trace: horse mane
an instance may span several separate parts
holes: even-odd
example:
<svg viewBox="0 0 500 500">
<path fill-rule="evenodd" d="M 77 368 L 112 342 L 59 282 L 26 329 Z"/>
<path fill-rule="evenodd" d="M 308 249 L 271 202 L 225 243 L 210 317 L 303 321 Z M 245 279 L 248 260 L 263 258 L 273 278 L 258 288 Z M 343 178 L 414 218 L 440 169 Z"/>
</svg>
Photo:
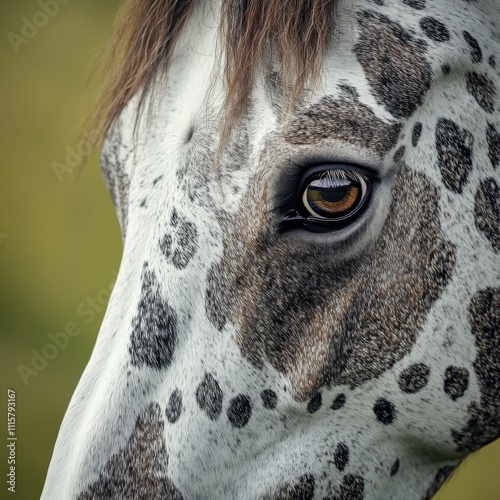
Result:
<svg viewBox="0 0 500 500">
<path fill-rule="evenodd" d="M 224 73 L 226 88 L 222 137 L 226 136 L 242 117 L 247 107 L 257 68 L 262 60 L 278 62 L 278 76 L 283 84 L 290 109 L 294 108 L 298 96 L 306 84 L 315 82 L 320 72 L 322 61 L 329 43 L 337 0 L 222 0 L 219 39 L 225 48 Z M 128 0 L 122 4 L 115 22 L 114 34 L 104 52 L 102 60 L 105 78 L 90 128 L 96 141 L 102 139 L 125 106 L 134 95 L 139 94 L 138 116 L 142 109 L 148 92 L 153 90 L 160 73 L 167 73 L 171 64 L 176 43 L 193 11 L 197 2 L 206 0 Z"/>
</svg>

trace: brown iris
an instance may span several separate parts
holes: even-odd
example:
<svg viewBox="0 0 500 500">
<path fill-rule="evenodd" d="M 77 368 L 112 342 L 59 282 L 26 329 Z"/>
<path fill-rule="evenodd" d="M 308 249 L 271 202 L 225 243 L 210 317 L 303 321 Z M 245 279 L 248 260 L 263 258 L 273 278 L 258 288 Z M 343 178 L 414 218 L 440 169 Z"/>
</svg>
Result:
<svg viewBox="0 0 500 500">
<path fill-rule="evenodd" d="M 317 218 L 337 220 L 341 220 L 349 217 L 358 211 L 363 204 L 366 191 L 366 181 L 362 176 L 350 174 L 347 176 L 345 171 L 335 172 L 330 170 L 328 174 L 313 180 L 308 185 L 303 193 L 302 200 L 303 204 L 309 215 Z"/>
</svg>

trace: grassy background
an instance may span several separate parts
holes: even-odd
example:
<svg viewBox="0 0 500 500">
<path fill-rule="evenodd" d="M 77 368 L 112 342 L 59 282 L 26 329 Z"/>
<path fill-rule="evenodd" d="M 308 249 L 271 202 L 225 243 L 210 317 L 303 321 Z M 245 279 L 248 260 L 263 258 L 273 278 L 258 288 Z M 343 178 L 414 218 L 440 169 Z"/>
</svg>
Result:
<svg viewBox="0 0 500 500">
<path fill-rule="evenodd" d="M 35 499 L 39 497 L 59 426 L 72 393 L 90 355 L 103 314 L 102 310 L 88 323 L 77 311 L 78 305 L 107 288 L 114 271 L 118 269 L 121 252 L 121 239 L 117 222 L 95 158 L 80 173 L 78 167 L 58 179 L 53 169 L 53 162 L 65 163 L 68 146 L 77 148 L 79 127 L 88 107 L 82 100 L 87 72 L 98 50 L 108 35 L 118 0 L 71 0 L 15 53 L 8 36 L 9 32 L 21 35 L 23 24 L 41 10 L 37 1 L 4 2 L 0 21 L 2 70 L 0 76 L 1 95 L 2 179 L 0 186 L 0 349 L 2 356 L 0 370 L 5 387 L 17 390 L 17 496 L 23 499 Z M 496 443 L 483 450 L 467 462 L 437 498 L 441 500 L 500 499 L 500 444 Z M 83 332 L 76 337 L 35 376 L 28 377 L 26 386 L 18 373 L 18 365 L 30 366 L 34 349 L 40 351 L 48 341 L 48 334 L 63 330 L 68 321 L 75 321 Z M 6 448 L 1 471 L 7 472 Z M 5 413 L 7 399 L 5 394 L 0 403 Z M 0 497 L 8 492 L 3 482 Z"/>
</svg>

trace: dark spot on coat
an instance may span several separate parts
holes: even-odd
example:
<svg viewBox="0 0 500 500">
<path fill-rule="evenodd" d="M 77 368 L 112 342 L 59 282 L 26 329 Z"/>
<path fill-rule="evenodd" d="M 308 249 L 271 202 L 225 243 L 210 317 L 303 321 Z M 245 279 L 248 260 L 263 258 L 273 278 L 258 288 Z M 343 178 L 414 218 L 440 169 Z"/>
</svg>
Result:
<svg viewBox="0 0 500 500">
<path fill-rule="evenodd" d="M 465 40 L 468 44 L 470 48 L 471 52 L 471 58 L 473 63 L 480 63 L 483 58 L 481 49 L 478 42 L 468 31 L 464 31 L 463 34 Z"/>
<path fill-rule="evenodd" d="M 422 123 L 418 122 L 416 122 L 412 130 L 412 147 L 416 147 L 420 139 L 422 132 Z"/>
<path fill-rule="evenodd" d="M 336 446 L 334 454 L 334 462 L 335 466 L 338 470 L 342 472 L 349 463 L 349 449 L 346 444 L 341 442 Z"/>
<path fill-rule="evenodd" d="M 158 404 L 152 403 L 138 417 L 134 430 L 125 447 L 111 457 L 104 466 L 97 479 L 88 486 L 78 495 L 77 500 L 109 499 L 113 498 L 132 499 L 161 498 L 172 500 L 182 500 L 182 496 L 173 483 L 166 475 L 168 460 L 167 452 L 163 436 L 164 424 L 161 418 L 161 411 Z"/>
<path fill-rule="evenodd" d="M 481 231 L 490 242 L 496 252 L 500 252 L 500 187 L 496 182 L 494 178 L 490 177 L 482 181 L 476 193 L 474 208 L 475 224 L 478 230 Z"/>
<path fill-rule="evenodd" d="M 331 407 L 333 410 L 337 410 L 343 407 L 346 401 L 346 397 L 345 394 L 341 394 L 336 397 L 331 406 Z"/>
<path fill-rule="evenodd" d="M 237 428 L 241 428 L 246 426 L 251 416 L 252 409 L 250 397 L 243 395 L 238 395 L 229 402 L 229 406 L 227 411 L 227 415 L 229 420 L 233 427 Z"/>
<path fill-rule="evenodd" d="M 276 408 L 277 404 L 277 394 L 273 391 L 269 389 L 266 389 L 261 392 L 261 397 L 263 405 L 266 409 L 272 409 Z"/>
<path fill-rule="evenodd" d="M 488 124 L 486 135 L 488 147 L 488 155 L 492 165 L 495 169 L 500 163 L 500 135 L 493 124 Z"/>
<path fill-rule="evenodd" d="M 214 421 L 218 419 L 222 410 L 223 394 L 218 382 L 210 373 L 206 373 L 204 379 L 199 385 L 196 391 L 196 399 L 199 406 L 207 415 L 210 419 Z"/>
<path fill-rule="evenodd" d="M 405 153 L 405 146 L 402 146 L 398 148 L 398 149 L 395 153 L 393 159 L 393 160 L 395 163 L 399 163 L 403 158 Z"/>
<path fill-rule="evenodd" d="M 470 404 L 468 410 L 470 419 L 461 431 L 451 431 L 460 452 L 471 452 L 487 444 L 500 436 L 500 288 L 487 288 L 478 292 L 473 296 L 469 309 L 469 319 L 476 346 L 476 358 L 473 364 L 481 391 L 480 402 L 474 401 Z"/>
<path fill-rule="evenodd" d="M 466 130 L 461 128 L 454 122 L 448 119 L 440 118 L 437 123 L 435 135 L 438 160 L 438 164 L 441 174 L 443 182 L 446 188 L 456 193 L 462 193 L 464 187 L 468 180 L 469 175 L 472 170 L 473 164 L 472 160 L 474 139 L 472 134 Z"/>
<path fill-rule="evenodd" d="M 382 103 L 395 118 L 407 118 L 421 105 L 432 81 L 432 69 L 426 58 L 426 43 L 422 40 L 416 38 L 399 24 L 381 14 L 371 11 L 364 11 L 357 14 L 357 20 L 361 30 L 359 41 L 354 48 L 358 60 L 363 68 L 378 103 Z"/>
<path fill-rule="evenodd" d="M 363 500 L 364 496 L 364 480 L 362 476 L 350 474 L 346 474 L 343 478 L 340 486 L 338 495 L 334 496 L 334 500 Z"/>
<path fill-rule="evenodd" d="M 431 500 L 432 498 L 443 485 L 448 478 L 456 468 L 456 466 L 444 466 L 439 469 L 434 478 L 431 485 L 428 490 L 423 500 Z"/>
<path fill-rule="evenodd" d="M 322 404 L 322 396 L 320 392 L 317 392 L 312 398 L 309 402 L 307 407 L 307 411 L 312 414 L 316 412 L 321 408 Z"/>
<path fill-rule="evenodd" d="M 404 392 L 412 394 L 420 391 L 426 386 L 429 380 L 430 370 L 429 366 L 428 366 L 423 363 L 416 363 L 405 369 L 400 375 L 398 382 L 400 389 Z"/>
<path fill-rule="evenodd" d="M 197 248 L 198 235 L 196 225 L 180 217 L 174 209 L 171 220 L 172 230 L 161 239 L 159 244 L 162 251 L 168 262 L 172 264 L 178 269 L 184 269 L 196 252 Z"/>
<path fill-rule="evenodd" d="M 425 0 L 403 0 L 403 4 L 404 3 L 413 8 L 419 10 L 421 10 L 425 8 Z"/>
<path fill-rule="evenodd" d="M 400 466 L 400 462 L 399 457 L 392 465 L 390 471 L 390 476 L 393 477 L 398 473 Z"/>
<path fill-rule="evenodd" d="M 175 389 L 172 393 L 169 399 L 166 409 L 166 414 L 167 420 L 171 423 L 175 423 L 179 418 L 182 411 L 182 395 L 179 389 Z"/>
<path fill-rule="evenodd" d="M 294 483 L 282 486 L 275 492 L 273 494 L 264 496 L 262 500 L 311 500 L 314 498 L 315 484 L 314 478 L 310 473 L 302 476 Z"/>
<path fill-rule="evenodd" d="M 448 75 L 450 73 L 451 69 L 449 65 L 447 64 L 443 64 L 445 65 L 442 65 L 441 69 L 444 75 Z"/>
<path fill-rule="evenodd" d="M 384 398 L 379 398 L 375 403 L 373 409 L 378 421 L 386 425 L 392 424 L 395 418 L 396 414 L 395 407 L 393 403 L 388 400 Z"/>
<path fill-rule="evenodd" d="M 218 278 L 217 280 L 218 265 L 212 265 L 207 274 L 206 282 L 205 305 L 205 313 L 210 322 L 221 332 L 226 323 L 226 314 L 224 305 L 221 301 L 220 294 L 218 288 Z"/>
<path fill-rule="evenodd" d="M 143 268 L 141 293 L 137 313 L 132 320 L 132 331 L 129 348 L 132 364 L 136 366 L 146 365 L 157 370 L 166 369 L 171 363 L 177 339 L 178 322 L 176 313 L 162 297 L 155 273 L 147 268 L 149 264 L 145 263 Z"/>
<path fill-rule="evenodd" d="M 285 138 L 287 142 L 294 144 L 316 144 L 325 139 L 337 139 L 354 145 L 373 149 L 381 155 L 387 152 L 395 146 L 401 127 L 399 124 L 389 125 L 379 119 L 370 108 L 361 103 L 355 91 L 343 85 L 341 95 L 335 98 L 328 96 L 324 97 L 317 103 L 298 112 L 288 128 Z"/>
<path fill-rule="evenodd" d="M 469 371 L 465 368 L 461 368 L 453 366 L 449 366 L 445 371 L 444 380 L 444 384 L 443 388 L 445 393 L 453 400 L 455 400 L 463 396 L 468 387 L 469 381 Z"/>
<path fill-rule="evenodd" d="M 420 20 L 420 27 L 427 37 L 436 42 L 444 42 L 449 40 L 450 36 L 448 28 L 442 23 L 434 18 L 430 17 L 425 17 Z"/>
<path fill-rule="evenodd" d="M 468 72 L 466 78 L 466 86 L 467 90 L 475 99 L 481 108 L 488 113 L 492 113 L 494 109 L 496 94 L 494 82 L 484 75 L 481 75 L 475 72 Z"/>
<path fill-rule="evenodd" d="M 496 60 L 494 55 L 491 55 L 488 59 L 488 63 L 492 68 L 496 68 Z"/>
</svg>

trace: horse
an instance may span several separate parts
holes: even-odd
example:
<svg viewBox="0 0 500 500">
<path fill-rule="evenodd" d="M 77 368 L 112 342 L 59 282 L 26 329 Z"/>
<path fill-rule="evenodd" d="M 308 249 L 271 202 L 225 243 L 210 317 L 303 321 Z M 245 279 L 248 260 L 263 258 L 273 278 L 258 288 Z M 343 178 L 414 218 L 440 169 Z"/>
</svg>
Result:
<svg viewBox="0 0 500 500">
<path fill-rule="evenodd" d="M 466 457 L 500 436 L 500 69 L 500 15 L 495 0 L 281 0 L 131 0 L 124 8 L 108 57 L 106 86 L 94 120 L 103 139 L 101 165 L 123 232 L 124 250 L 117 280 L 92 354 L 62 422 L 41 499 L 405 499 L 430 498 Z"/>
</svg>

